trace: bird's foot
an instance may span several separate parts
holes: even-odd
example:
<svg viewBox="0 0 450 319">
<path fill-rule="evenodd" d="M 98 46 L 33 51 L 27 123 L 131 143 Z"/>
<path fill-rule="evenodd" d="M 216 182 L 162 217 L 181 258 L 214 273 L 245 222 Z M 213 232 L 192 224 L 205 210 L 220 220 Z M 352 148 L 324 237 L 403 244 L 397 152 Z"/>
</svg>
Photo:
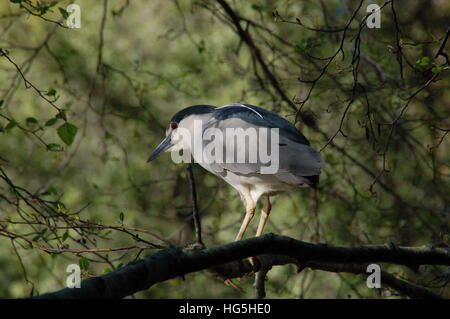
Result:
<svg viewBox="0 0 450 319">
<path fill-rule="evenodd" d="M 252 268 L 252 273 L 254 273 L 260 270 L 261 266 L 261 262 L 260 261 L 257 257 L 252 256 L 248 258 L 247 259 L 247 260 L 250 264 Z"/>
<path fill-rule="evenodd" d="M 239 286 L 232 281 L 232 279 L 227 279 L 223 282 L 228 286 L 229 286 L 242 293 L 246 292 Z M 239 281 L 239 278 L 238 279 Z"/>
<path fill-rule="evenodd" d="M 244 280 L 245 278 L 254 274 L 259 271 L 261 267 L 261 263 L 259 259 L 257 257 L 251 256 L 244 260 L 244 262 L 249 263 L 250 265 L 251 270 L 249 272 L 245 273 L 243 277 L 239 277 L 236 279 L 240 282 Z"/>
<path fill-rule="evenodd" d="M 251 256 L 253 257 L 249 257 L 246 259 L 250 264 L 250 265 L 252 268 L 252 273 L 258 272 L 261 268 L 261 262 L 258 257 L 257 257 Z"/>
</svg>

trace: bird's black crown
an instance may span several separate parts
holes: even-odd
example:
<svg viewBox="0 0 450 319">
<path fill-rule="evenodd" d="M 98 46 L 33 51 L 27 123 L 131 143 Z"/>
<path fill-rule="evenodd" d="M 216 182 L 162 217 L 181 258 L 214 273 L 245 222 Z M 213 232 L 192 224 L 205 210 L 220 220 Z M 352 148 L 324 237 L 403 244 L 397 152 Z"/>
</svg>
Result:
<svg viewBox="0 0 450 319">
<path fill-rule="evenodd" d="M 213 112 L 215 110 L 215 106 L 207 105 L 194 105 L 186 108 L 178 112 L 172 117 L 171 122 L 175 122 L 179 123 L 182 120 L 188 116 L 193 115 L 204 114 Z"/>
</svg>

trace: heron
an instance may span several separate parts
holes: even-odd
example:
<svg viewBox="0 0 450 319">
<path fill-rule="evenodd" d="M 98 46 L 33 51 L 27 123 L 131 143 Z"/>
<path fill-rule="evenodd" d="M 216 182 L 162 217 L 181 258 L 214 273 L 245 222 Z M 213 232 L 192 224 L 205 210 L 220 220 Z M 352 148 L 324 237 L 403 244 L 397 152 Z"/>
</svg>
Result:
<svg viewBox="0 0 450 319">
<path fill-rule="evenodd" d="M 245 208 L 246 212 L 235 241 L 242 240 L 247 229 L 255 213 L 257 203 L 260 197 L 265 197 L 256 233 L 259 237 L 262 233 L 272 208 L 270 199 L 272 195 L 287 191 L 295 187 L 317 187 L 320 173 L 324 163 L 319 153 L 310 146 L 310 142 L 292 123 L 275 113 L 258 106 L 246 104 L 230 104 L 218 107 L 210 105 L 194 105 L 181 110 L 172 117 L 166 129 L 166 136 L 150 155 L 148 162 L 152 161 L 163 152 L 181 152 L 191 154 L 194 161 L 208 171 L 225 181 L 238 191 Z M 250 157 L 264 148 L 278 155 L 276 169 L 269 170 L 270 165 L 257 156 L 257 160 L 249 161 Z M 229 160 L 210 160 L 217 153 L 233 154 L 233 152 L 243 155 L 244 161 L 235 160 L 239 156 L 230 156 Z M 223 143 L 206 155 L 204 151 L 211 148 L 212 143 L 218 141 Z M 223 133 L 220 139 L 212 139 L 214 134 L 208 134 L 208 129 L 215 129 L 215 135 Z M 256 138 L 252 140 L 250 132 L 262 132 L 266 134 L 256 134 Z M 245 138 L 237 142 L 241 134 L 246 134 Z M 201 147 L 202 151 L 194 149 L 197 144 Z M 231 139 L 230 130 L 236 134 Z"/>
</svg>

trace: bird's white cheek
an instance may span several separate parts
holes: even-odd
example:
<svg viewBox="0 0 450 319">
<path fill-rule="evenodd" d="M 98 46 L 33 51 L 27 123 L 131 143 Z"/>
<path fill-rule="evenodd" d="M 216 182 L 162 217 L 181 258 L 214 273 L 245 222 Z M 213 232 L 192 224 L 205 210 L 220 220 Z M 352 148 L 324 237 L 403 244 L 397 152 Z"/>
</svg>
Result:
<svg viewBox="0 0 450 319">
<path fill-rule="evenodd" d="M 180 150 L 189 148 L 188 145 L 189 140 L 187 136 L 184 136 L 187 134 L 183 134 L 183 130 L 178 129 L 177 131 L 173 132 L 171 137 L 171 141 L 172 147 L 167 151 L 180 151 Z"/>
</svg>

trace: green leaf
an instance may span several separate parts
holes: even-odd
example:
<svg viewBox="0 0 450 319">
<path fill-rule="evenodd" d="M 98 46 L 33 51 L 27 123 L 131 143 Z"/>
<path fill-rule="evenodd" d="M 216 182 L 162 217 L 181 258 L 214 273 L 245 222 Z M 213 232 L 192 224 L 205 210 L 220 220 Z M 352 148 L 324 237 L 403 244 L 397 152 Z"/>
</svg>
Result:
<svg viewBox="0 0 450 319">
<path fill-rule="evenodd" d="M 89 262 L 87 258 L 83 256 L 79 259 L 78 263 L 79 261 L 79 265 L 81 269 L 82 270 L 83 270 L 87 271 L 89 267 Z"/>
<path fill-rule="evenodd" d="M 252 9 L 257 11 L 261 11 L 261 7 L 255 4 L 252 4 L 251 7 Z"/>
<path fill-rule="evenodd" d="M 10 0 L 11 3 L 17 3 L 18 4 L 22 2 L 22 0 Z"/>
<path fill-rule="evenodd" d="M 425 56 L 426 57 L 422 57 L 416 61 L 416 65 L 420 66 L 421 67 L 426 67 L 431 63 L 431 59 L 429 57 Z"/>
<path fill-rule="evenodd" d="M 62 238 L 62 242 L 66 241 L 69 236 L 69 234 L 67 230 L 63 235 Z"/>
<path fill-rule="evenodd" d="M 57 129 L 57 133 L 60 138 L 66 145 L 70 146 L 73 142 L 75 138 L 76 134 L 78 130 L 76 126 L 70 123 L 66 122 Z"/>
<path fill-rule="evenodd" d="M 108 230 L 102 235 L 106 237 L 107 236 L 112 233 L 112 230 Z"/>
<path fill-rule="evenodd" d="M 51 143 L 47 145 L 47 150 L 55 152 L 59 152 L 63 151 L 63 147 L 60 145 L 55 143 Z"/>
<path fill-rule="evenodd" d="M 432 72 L 436 74 L 441 72 L 443 69 L 443 67 L 439 66 L 435 66 L 432 68 Z"/>
<path fill-rule="evenodd" d="M 0 100 L 0 108 L 1 108 L 4 102 L 4 100 Z"/>
<path fill-rule="evenodd" d="M 17 124 L 14 120 L 12 120 L 6 125 L 5 130 L 9 130 L 15 127 Z"/>
<path fill-rule="evenodd" d="M 26 124 L 29 125 L 38 124 L 38 122 L 36 118 L 32 117 L 28 117 L 27 119 L 26 117 Z"/>
<path fill-rule="evenodd" d="M 124 219 L 124 214 L 122 211 L 119 216 L 121 222 L 123 223 Z"/>
<path fill-rule="evenodd" d="M 57 121 L 59 119 L 55 118 L 52 118 L 48 120 L 45 124 L 45 126 L 50 126 L 54 125 Z"/>
<path fill-rule="evenodd" d="M 43 193 L 39 194 L 42 196 L 53 195 L 51 194 L 56 195 L 57 195 L 57 191 L 55 187 L 51 186 L 50 187 L 46 189 Z"/>
<path fill-rule="evenodd" d="M 102 274 L 106 274 L 112 271 L 111 270 L 110 268 L 104 268 L 102 272 Z"/>
<path fill-rule="evenodd" d="M 69 17 L 69 13 L 64 9 L 60 7 L 58 7 L 59 10 L 63 18 L 66 19 Z"/>
<path fill-rule="evenodd" d="M 48 96 L 55 96 L 57 92 L 56 91 L 56 90 L 52 88 L 48 90 L 46 94 Z"/>
<path fill-rule="evenodd" d="M 43 238 L 43 237 L 45 234 L 47 230 L 47 228 L 42 229 L 35 237 L 33 237 L 32 241 L 36 241 L 42 238 Z"/>
<path fill-rule="evenodd" d="M 54 117 L 58 119 L 64 119 L 62 120 L 67 121 L 67 118 L 64 110 L 60 110 L 58 114 Z"/>
<path fill-rule="evenodd" d="M 301 52 L 305 50 L 305 46 L 301 44 L 296 44 L 295 47 L 297 50 Z"/>
</svg>

